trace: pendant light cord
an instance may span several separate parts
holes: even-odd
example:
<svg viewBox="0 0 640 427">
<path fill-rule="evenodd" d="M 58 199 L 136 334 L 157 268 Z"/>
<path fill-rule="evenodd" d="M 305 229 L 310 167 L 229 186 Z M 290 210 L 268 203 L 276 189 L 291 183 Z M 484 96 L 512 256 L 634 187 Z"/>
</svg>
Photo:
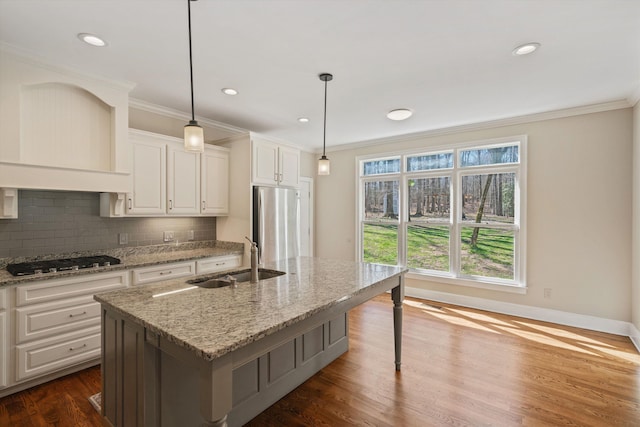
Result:
<svg viewBox="0 0 640 427">
<path fill-rule="evenodd" d="M 190 4 L 192 0 L 187 0 L 188 6 L 188 21 L 189 43 L 189 53 L 190 75 L 191 97 L 192 121 L 195 121 L 194 100 L 194 93 L 193 76 L 192 53 L 191 25 L 191 17 Z"/>
<path fill-rule="evenodd" d="M 327 101 L 327 79 L 324 80 L 325 85 L 324 102 L 324 120 L 323 141 L 323 157 L 326 157 L 325 151 L 326 141 L 326 121 Z"/>
</svg>

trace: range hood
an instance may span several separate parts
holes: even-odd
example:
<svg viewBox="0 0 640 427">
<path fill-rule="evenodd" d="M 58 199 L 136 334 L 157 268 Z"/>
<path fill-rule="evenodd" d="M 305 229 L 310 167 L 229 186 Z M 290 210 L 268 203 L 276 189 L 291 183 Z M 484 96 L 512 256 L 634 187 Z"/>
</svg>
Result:
<svg viewBox="0 0 640 427">
<path fill-rule="evenodd" d="M 134 85 L 83 74 L 42 61 L 5 44 L 0 44 L 0 91 L 3 95 L 0 101 L 0 121 L 4 124 L 0 129 L 0 188 L 106 192 L 129 192 L 131 187 L 128 133 L 128 95 Z"/>
</svg>

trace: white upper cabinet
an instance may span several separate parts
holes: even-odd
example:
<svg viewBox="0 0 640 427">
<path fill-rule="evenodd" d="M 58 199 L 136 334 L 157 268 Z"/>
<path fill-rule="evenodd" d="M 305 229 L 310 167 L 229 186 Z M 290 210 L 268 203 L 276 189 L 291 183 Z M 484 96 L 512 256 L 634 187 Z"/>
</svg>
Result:
<svg viewBox="0 0 640 427">
<path fill-rule="evenodd" d="M 200 154 L 192 152 L 185 151 L 183 144 L 171 143 L 167 145 L 168 158 L 167 163 L 167 214 L 174 215 L 197 214 L 200 212 L 201 175 Z"/>
<path fill-rule="evenodd" d="M 121 216 L 125 215 L 148 216 L 163 216 L 167 215 L 186 216 L 210 216 L 227 215 L 229 210 L 229 149 L 205 144 L 204 154 L 184 151 L 183 143 L 180 139 L 139 130 L 130 130 L 130 137 L 133 169 L 132 176 L 133 191 L 124 196 L 120 194 L 101 194 L 101 216 Z"/>
<path fill-rule="evenodd" d="M 160 143 L 150 136 L 132 133 L 131 138 L 131 145 L 133 160 L 133 191 L 127 195 L 126 206 L 126 213 L 130 215 L 145 215 L 164 214 L 166 203 L 166 144 Z"/>
<path fill-rule="evenodd" d="M 281 146 L 278 153 L 279 163 L 279 185 L 298 187 L 300 183 L 299 181 L 300 173 L 300 154 L 299 150 Z"/>
<path fill-rule="evenodd" d="M 204 215 L 227 215 L 229 212 L 229 150 L 213 146 L 211 147 L 205 147 L 205 151 L 201 155 L 201 213 Z"/>
<path fill-rule="evenodd" d="M 299 187 L 300 154 L 298 150 L 269 141 L 253 137 L 252 140 L 252 180 L 253 184 L 279 185 L 295 187 Z"/>
</svg>

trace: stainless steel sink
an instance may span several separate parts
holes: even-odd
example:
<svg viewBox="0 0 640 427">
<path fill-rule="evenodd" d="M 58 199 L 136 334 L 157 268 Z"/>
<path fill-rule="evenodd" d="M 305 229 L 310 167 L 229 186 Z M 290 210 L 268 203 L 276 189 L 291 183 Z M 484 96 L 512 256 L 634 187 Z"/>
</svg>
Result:
<svg viewBox="0 0 640 427">
<path fill-rule="evenodd" d="M 205 288 L 217 288 L 229 286 L 236 283 L 250 282 L 251 269 L 246 269 L 233 272 L 220 274 L 215 276 L 209 276 L 188 280 L 186 283 Z M 286 274 L 285 272 L 260 268 L 258 271 L 258 280 L 264 280 Z"/>
<path fill-rule="evenodd" d="M 271 270 L 259 268 L 258 271 L 258 280 L 263 280 L 275 277 L 286 274 L 286 273 L 281 271 Z M 229 275 L 237 280 L 237 282 L 250 282 L 251 270 L 247 269 L 236 272 L 230 273 Z"/>
</svg>

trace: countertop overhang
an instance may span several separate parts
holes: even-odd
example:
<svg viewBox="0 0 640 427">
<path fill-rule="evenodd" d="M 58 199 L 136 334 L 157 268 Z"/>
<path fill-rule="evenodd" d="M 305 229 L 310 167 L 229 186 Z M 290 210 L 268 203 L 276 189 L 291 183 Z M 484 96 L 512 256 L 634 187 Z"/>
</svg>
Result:
<svg viewBox="0 0 640 427">
<path fill-rule="evenodd" d="M 186 283 L 186 279 L 178 279 L 99 294 L 94 297 L 98 302 L 165 339 L 196 354 L 200 358 L 210 361 L 321 312 L 374 291 L 380 293 L 385 286 L 390 289 L 401 284 L 401 276 L 407 272 L 407 268 L 340 260 L 300 257 L 266 264 L 264 268 L 285 271 L 285 275 L 261 281 L 257 284 L 240 283 L 235 287 L 204 289 Z"/>
</svg>

